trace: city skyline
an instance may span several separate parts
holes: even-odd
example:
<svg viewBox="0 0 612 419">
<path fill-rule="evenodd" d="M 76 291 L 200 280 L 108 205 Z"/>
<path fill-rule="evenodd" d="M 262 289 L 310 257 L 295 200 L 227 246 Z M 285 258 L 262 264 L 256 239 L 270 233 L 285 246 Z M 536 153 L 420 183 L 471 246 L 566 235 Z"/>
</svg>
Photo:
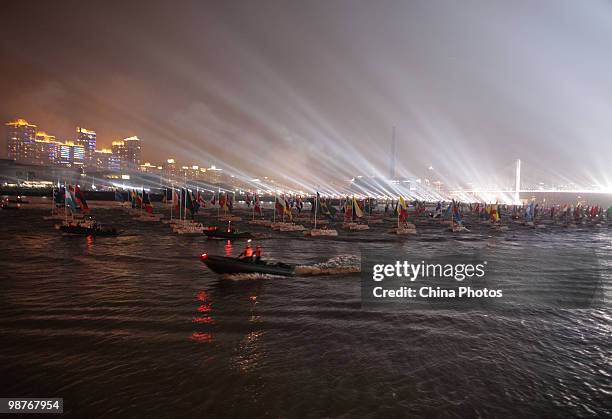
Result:
<svg viewBox="0 0 612 419">
<path fill-rule="evenodd" d="M 16 118 L 15 120 L 4 122 L 7 132 L 2 137 L 2 146 L 0 152 L 1 158 L 9 158 L 21 163 L 38 164 L 44 165 L 58 163 L 51 160 L 43 161 L 39 158 L 16 158 L 10 154 L 11 126 L 26 127 L 31 133 L 32 140 L 37 143 L 51 144 L 60 146 L 83 147 L 79 152 L 80 157 L 77 161 L 85 167 L 90 163 L 92 167 L 103 168 L 113 170 L 133 170 L 141 168 L 145 169 L 157 167 L 163 164 L 175 164 L 174 156 L 168 156 L 161 161 L 145 160 L 142 155 L 141 145 L 138 145 L 137 156 L 133 151 L 123 150 L 127 144 L 135 141 L 140 143 L 141 139 L 137 134 L 121 139 L 112 140 L 107 147 L 99 144 L 97 130 L 76 126 L 76 135 L 70 138 L 61 138 L 50 133 L 54 130 L 43 129 L 37 124 L 25 118 Z M 216 168 L 214 162 L 183 161 L 178 167 L 191 168 L 209 165 L 214 171 Z M 99 164 L 100 157 L 98 153 L 114 155 L 117 159 L 114 163 L 106 164 Z M 47 156 L 53 158 L 53 153 L 49 152 Z M 67 162 L 59 162 L 59 164 L 67 164 Z M 122 165 L 121 160 L 127 162 Z M 120 159 L 123 153 L 125 158 Z"/>
<path fill-rule="evenodd" d="M 322 184 L 331 179 L 348 179 L 356 173 L 387 176 L 393 126 L 397 141 L 396 173 L 401 177 L 422 176 L 429 166 L 452 175 L 445 181 L 458 183 L 494 181 L 501 168 L 510 167 L 517 157 L 540 178 L 612 186 L 612 179 L 607 162 L 612 154 L 609 89 L 612 79 L 607 71 L 612 30 L 608 3 L 595 1 L 586 6 L 569 1 L 545 2 L 518 7 L 476 1 L 469 7 L 454 3 L 385 2 L 252 2 L 181 2 L 177 8 L 164 2 L 87 2 L 35 3 L 27 1 L 8 4 L 2 19 L 0 46 L 6 65 L 0 69 L 0 88 L 4 99 L 0 104 L 0 119 L 5 120 L 24 115 L 44 126 L 58 127 L 51 133 L 62 139 L 78 125 L 95 128 L 102 144 L 137 134 L 149 144 L 143 155 L 145 161 L 163 161 L 168 154 L 181 161 L 214 161 L 237 173 L 270 173 L 304 185 Z M 570 21 L 581 36 L 570 36 L 566 29 Z M 28 31 L 20 30 L 20 22 L 28 22 Z M 478 10 L 478 20 L 469 10 Z"/>
</svg>

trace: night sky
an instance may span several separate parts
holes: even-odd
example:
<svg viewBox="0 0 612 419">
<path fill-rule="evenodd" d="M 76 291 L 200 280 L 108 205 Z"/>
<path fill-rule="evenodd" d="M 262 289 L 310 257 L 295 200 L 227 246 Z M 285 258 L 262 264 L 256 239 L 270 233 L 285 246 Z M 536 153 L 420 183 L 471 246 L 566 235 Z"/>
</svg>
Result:
<svg viewBox="0 0 612 419">
<path fill-rule="evenodd" d="M 533 178 L 612 182 L 612 2 L 604 1 L 287 1 L 4 1 L 0 25 L 0 117 L 4 122 L 21 116 L 62 140 L 73 139 L 76 125 L 97 130 L 100 145 L 134 134 L 143 139 L 144 159 L 156 162 L 171 156 L 190 164 L 216 164 L 252 175 L 281 174 L 309 184 L 360 174 L 388 174 L 392 125 L 397 127 L 398 173 L 422 175 L 431 166 L 464 182 L 510 176 L 515 158 L 520 157 Z"/>
</svg>

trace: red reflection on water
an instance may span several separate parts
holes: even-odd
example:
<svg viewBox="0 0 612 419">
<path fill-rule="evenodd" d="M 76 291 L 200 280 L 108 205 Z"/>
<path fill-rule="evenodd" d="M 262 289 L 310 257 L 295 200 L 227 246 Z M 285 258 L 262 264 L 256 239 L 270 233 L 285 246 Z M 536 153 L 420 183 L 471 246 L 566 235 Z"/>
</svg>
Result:
<svg viewBox="0 0 612 419">
<path fill-rule="evenodd" d="M 200 325 L 206 325 L 210 326 L 216 323 L 214 318 L 210 314 L 212 311 L 212 301 L 206 291 L 202 290 L 197 293 L 197 299 L 202 303 L 197 308 L 197 313 L 205 313 L 202 315 L 195 315 L 192 319 L 192 323 Z M 191 339 L 200 342 L 211 342 L 213 339 L 213 334 L 206 332 L 196 332 L 192 332 Z"/>
<path fill-rule="evenodd" d="M 228 240 L 224 247 L 225 252 L 225 256 L 230 257 L 232 256 L 233 252 L 233 248 L 230 240 Z"/>
<path fill-rule="evenodd" d="M 194 317 L 193 319 L 193 323 L 204 324 L 215 324 L 215 320 L 210 316 L 204 316 L 200 317 Z"/>
<path fill-rule="evenodd" d="M 88 235 L 86 238 L 86 241 L 88 249 L 91 249 L 93 247 L 94 243 L 94 237 L 92 235 Z"/>
<path fill-rule="evenodd" d="M 209 343 L 213 341 L 214 339 L 212 334 L 208 333 L 197 332 L 193 332 L 191 336 L 191 339 L 197 342 L 204 343 Z"/>
<path fill-rule="evenodd" d="M 203 313 L 207 313 L 211 311 L 212 309 L 212 305 L 208 303 L 207 303 L 200 305 L 197 309 L 197 311 Z"/>
</svg>

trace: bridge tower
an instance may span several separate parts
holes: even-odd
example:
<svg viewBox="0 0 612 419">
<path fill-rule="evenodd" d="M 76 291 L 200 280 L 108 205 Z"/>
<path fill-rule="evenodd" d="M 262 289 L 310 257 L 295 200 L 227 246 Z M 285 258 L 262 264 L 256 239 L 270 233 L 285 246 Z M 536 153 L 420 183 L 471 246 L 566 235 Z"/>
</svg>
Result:
<svg viewBox="0 0 612 419">
<path fill-rule="evenodd" d="M 521 203 L 519 194 L 520 190 L 521 176 L 521 160 L 517 158 L 516 163 L 516 168 L 515 183 L 514 204 L 516 205 L 520 205 Z"/>
<path fill-rule="evenodd" d="M 390 179 L 391 181 L 395 180 L 396 175 L 395 166 L 396 143 L 395 130 L 395 126 L 393 126 L 392 129 L 392 138 L 391 147 L 390 154 L 391 152 L 390 159 Z"/>
</svg>

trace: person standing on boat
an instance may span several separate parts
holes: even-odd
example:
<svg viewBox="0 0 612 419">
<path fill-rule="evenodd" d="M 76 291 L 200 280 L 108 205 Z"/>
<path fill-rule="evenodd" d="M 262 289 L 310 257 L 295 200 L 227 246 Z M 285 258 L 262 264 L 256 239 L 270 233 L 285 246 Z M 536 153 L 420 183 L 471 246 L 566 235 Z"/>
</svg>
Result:
<svg viewBox="0 0 612 419">
<path fill-rule="evenodd" d="M 249 239 L 244 250 L 240 255 L 241 258 L 249 261 L 253 259 L 253 250 L 251 244 L 251 240 Z"/>
<path fill-rule="evenodd" d="M 257 245 L 255 251 L 255 261 L 260 263 L 263 252 L 263 251 L 262 247 L 259 245 Z"/>
</svg>

